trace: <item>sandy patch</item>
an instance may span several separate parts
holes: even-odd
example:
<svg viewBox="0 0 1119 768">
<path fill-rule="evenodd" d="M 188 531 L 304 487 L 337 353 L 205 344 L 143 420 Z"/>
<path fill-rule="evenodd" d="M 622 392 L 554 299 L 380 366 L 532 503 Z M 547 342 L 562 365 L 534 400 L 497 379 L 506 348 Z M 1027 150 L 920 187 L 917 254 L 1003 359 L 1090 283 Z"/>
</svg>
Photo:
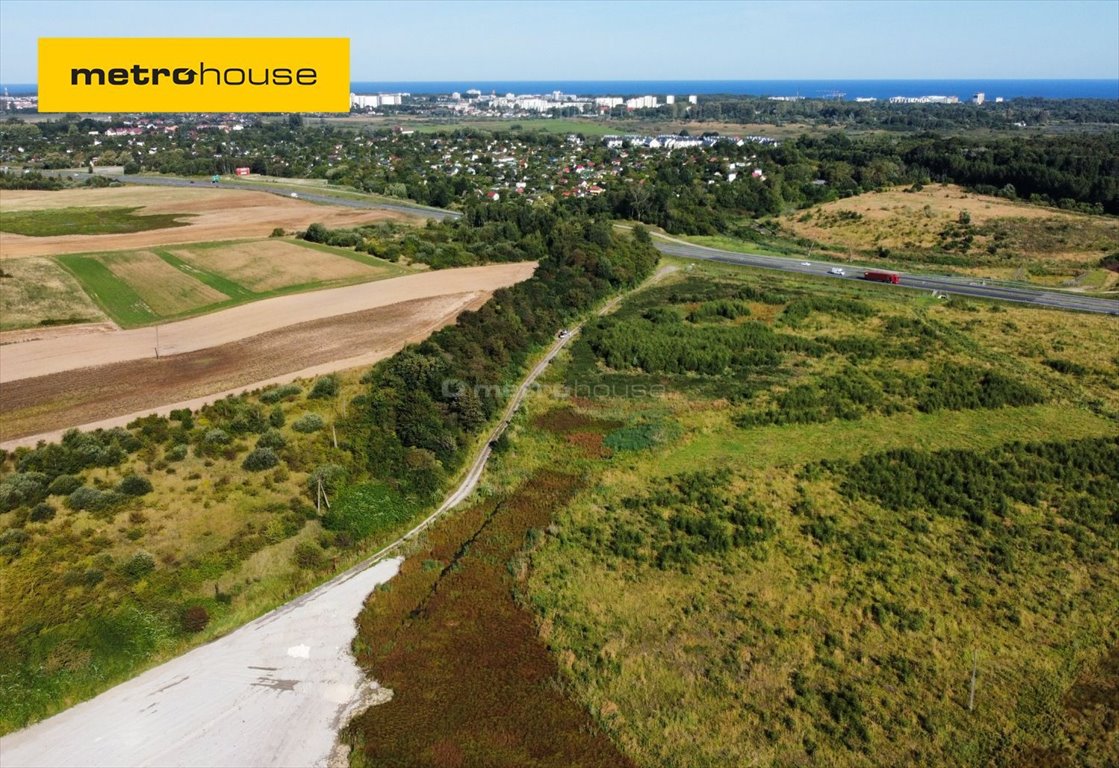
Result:
<svg viewBox="0 0 1119 768">
<path fill-rule="evenodd" d="M 299 284 L 375 276 L 380 270 L 345 257 L 279 240 L 266 240 L 253 242 L 224 244 L 216 247 L 186 249 L 173 251 L 174 256 L 207 271 L 219 274 L 254 292 L 263 292 Z"/>
<path fill-rule="evenodd" d="M 5 211 L 36 210 L 71 207 L 106 207 L 140 206 L 142 214 L 163 213 L 195 214 L 186 226 L 123 234 L 32 237 L 0 232 L 0 256 L 6 259 L 40 255 L 135 249 L 161 245 L 260 237 L 267 237 L 276 226 L 289 231 L 304 229 L 312 223 L 319 222 L 329 227 L 346 227 L 387 220 L 415 221 L 416 217 L 393 211 L 356 209 L 340 206 L 321 205 L 262 192 L 228 189 L 126 186 L 121 188 L 67 190 L 52 192 L 33 190 L 4 191 L 0 206 Z"/>
</svg>

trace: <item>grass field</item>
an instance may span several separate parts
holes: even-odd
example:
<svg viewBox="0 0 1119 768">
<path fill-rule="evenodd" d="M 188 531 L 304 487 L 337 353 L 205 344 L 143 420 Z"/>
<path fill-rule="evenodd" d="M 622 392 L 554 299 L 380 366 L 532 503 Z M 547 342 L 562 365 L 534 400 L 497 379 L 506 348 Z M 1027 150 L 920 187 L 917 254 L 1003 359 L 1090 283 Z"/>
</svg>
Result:
<svg viewBox="0 0 1119 768">
<path fill-rule="evenodd" d="M 139 214 L 140 207 L 98 207 L 84 208 L 73 207 L 42 210 L 5 211 L 0 214 L 0 231 L 35 237 L 43 237 L 65 235 L 86 235 L 119 234 L 186 226 L 188 222 L 179 220 L 191 216 L 186 213 Z"/>
<path fill-rule="evenodd" d="M 514 430 L 515 465 L 578 473 L 588 489 L 556 513 L 543 546 L 533 551 L 525 601 L 536 611 L 538 631 L 560 663 L 564 684 L 638 765 L 1112 765 L 1119 756 L 1115 665 L 1106 661 L 1119 645 L 1119 548 L 1106 500 L 1119 498 L 1115 467 L 1080 468 L 1075 450 L 1114 451 L 1119 429 L 1119 367 L 1113 321 L 1026 309 L 922 302 L 910 297 L 714 265 L 699 265 L 672 283 L 631 298 L 612 318 L 588 329 L 526 407 Z M 873 467 L 901 466 L 907 455 L 917 462 L 957 461 L 941 488 L 915 502 L 863 492 Z M 1020 441 L 1060 444 L 1056 483 L 1019 447 Z M 747 348 L 718 373 L 703 366 L 734 337 Z M 941 483 L 933 465 L 896 485 Z M 991 398 L 971 400 L 963 391 L 992 381 Z M 994 469 L 1024 473 L 1027 495 Z M 965 384 L 952 373 L 975 368 L 989 377 Z M 973 710 L 967 705 L 972 664 L 979 670 Z M 1025 406 L 998 402 L 1023 397 L 1041 399 Z"/>
<path fill-rule="evenodd" d="M 1004 408 L 993 414 L 956 411 L 866 417 L 855 421 L 840 420 L 819 424 L 767 426 L 746 430 L 715 420 L 698 435 L 666 451 L 661 459 L 665 472 L 681 472 L 697 466 L 717 466 L 729 462 L 737 466 L 756 468 L 793 466 L 826 459 L 856 459 L 868 453 L 911 447 L 927 450 L 959 449 L 984 450 L 1012 441 L 1045 441 L 1056 435 L 1069 439 L 1114 435 L 1116 423 L 1085 410 L 1054 404 Z"/>
<path fill-rule="evenodd" d="M 28 258 L 17 260 L 5 260 L 0 265 L 3 275 L 0 280 L 0 331 L 45 325 L 93 322 L 104 320 L 104 316 L 73 277 L 52 260 L 45 258 Z"/>
<path fill-rule="evenodd" d="M 956 186 L 936 184 L 914 192 L 900 188 L 848 198 L 784 216 L 776 222 L 789 234 L 816 242 L 832 250 L 860 258 L 875 257 L 894 263 L 919 263 L 947 265 L 982 277 L 1029 280 L 1050 284 L 1084 285 L 1097 290 L 1113 286 L 1119 276 L 1103 274 L 1095 269 L 1101 258 L 1119 249 L 1119 218 L 1079 214 L 968 192 Z"/>
<path fill-rule="evenodd" d="M 388 278 L 409 273 L 409 269 L 348 250 L 308 244 L 302 241 L 271 238 L 267 240 L 199 243 L 179 247 L 108 253 L 70 254 L 56 258 L 71 273 L 104 312 L 125 328 L 227 308 L 245 302 L 289 293 Z M 35 316 L 29 310 L 22 313 L 31 319 Z"/>
</svg>

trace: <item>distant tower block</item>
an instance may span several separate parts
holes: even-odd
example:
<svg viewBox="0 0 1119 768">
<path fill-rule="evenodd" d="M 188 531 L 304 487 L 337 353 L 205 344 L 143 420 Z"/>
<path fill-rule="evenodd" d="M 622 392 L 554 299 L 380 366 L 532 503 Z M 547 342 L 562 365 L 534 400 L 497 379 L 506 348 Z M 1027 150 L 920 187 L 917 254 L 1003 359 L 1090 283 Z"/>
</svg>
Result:
<svg viewBox="0 0 1119 768">
<path fill-rule="evenodd" d="M 976 105 L 982 105 L 985 101 L 985 93 L 979 92 L 973 95 L 972 99 L 972 103 Z"/>
<path fill-rule="evenodd" d="M 669 105 L 671 105 L 675 103 L 675 96 L 673 95 L 666 95 L 665 99 L 665 103 Z"/>
<path fill-rule="evenodd" d="M 695 95 L 689 95 L 688 98 L 688 103 L 693 104 L 697 104 L 697 96 Z"/>
</svg>

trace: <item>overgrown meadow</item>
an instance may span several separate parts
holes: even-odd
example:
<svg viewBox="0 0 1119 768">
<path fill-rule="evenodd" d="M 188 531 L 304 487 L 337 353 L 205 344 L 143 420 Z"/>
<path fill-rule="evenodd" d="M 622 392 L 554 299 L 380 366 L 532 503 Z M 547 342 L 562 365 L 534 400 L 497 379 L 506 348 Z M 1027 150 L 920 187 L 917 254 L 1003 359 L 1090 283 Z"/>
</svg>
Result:
<svg viewBox="0 0 1119 768">
<path fill-rule="evenodd" d="M 1115 356 L 1113 320 L 958 300 L 940 301 L 888 289 L 687 264 L 672 282 L 634 295 L 616 314 L 590 324 L 562 367 L 534 400 L 513 442 L 520 460 L 566 470 L 571 462 L 587 478 L 586 489 L 558 511 L 544 545 L 533 552 L 526 599 L 537 615 L 539 631 L 564 669 L 563 683 L 639 765 L 811 764 L 1108 765 L 1116 761 L 1114 650 L 1119 639 L 1119 356 Z"/>
</svg>

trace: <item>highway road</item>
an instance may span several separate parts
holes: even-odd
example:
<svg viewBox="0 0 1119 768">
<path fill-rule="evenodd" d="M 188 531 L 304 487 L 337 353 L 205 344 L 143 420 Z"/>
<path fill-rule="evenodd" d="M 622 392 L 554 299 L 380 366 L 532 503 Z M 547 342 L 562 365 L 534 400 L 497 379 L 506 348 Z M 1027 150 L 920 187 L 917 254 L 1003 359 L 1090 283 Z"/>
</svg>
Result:
<svg viewBox="0 0 1119 768">
<path fill-rule="evenodd" d="M 1008 301 L 1055 309 L 1119 315 L 1119 301 L 1083 296 L 1067 292 L 1049 291 L 963 277 L 939 276 L 900 273 L 900 287 L 978 298 Z M 847 264 L 815 261 L 803 262 L 791 258 L 733 252 L 691 244 L 674 239 L 654 238 L 654 245 L 664 254 L 681 258 L 709 260 L 728 264 L 865 282 L 862 276 L 865 269 Z M 829 270 L 837 267 L 846 271 L 843 276 L 829 274 Z"/>
<path fill-rule="evenodd" d="M 1119 300 L 1104 299 L 993 281 L 984 281 L 972 278 L 901 273 L 900 287 L 986 299 L 1007 301 L 1054 309 L 1107 314 L 1119 316 Z M 663 254 L 684 258 L 710 260 L 728 264 L 861 281 L 862 268 L 846 264 L 811 261 L 810 266 L 803 266 L 800 259 L 741 253 L 696 245 L 672 238 L 655 235 L 654 244 Z M 329 190 L 299 191 L 299 197 L 307 201 L 360 208 L 381 209 L 442 220 L 462 216 L 456 212 L 414 205 L 397 205 L 372 199 L 363 200 L 331 195 Z M 170 186 L 218 187 L 254 190 L 290 197 L 291 189 L 262 183 L 241 183 L 223 180 L 219 185 L 173 178 L 125 175 L 114 177 L 125 183 Z M 828 275 L 828 270 L 833 267 L 843 267 L 847 273 L 844 277 Z"/>
</svg>

